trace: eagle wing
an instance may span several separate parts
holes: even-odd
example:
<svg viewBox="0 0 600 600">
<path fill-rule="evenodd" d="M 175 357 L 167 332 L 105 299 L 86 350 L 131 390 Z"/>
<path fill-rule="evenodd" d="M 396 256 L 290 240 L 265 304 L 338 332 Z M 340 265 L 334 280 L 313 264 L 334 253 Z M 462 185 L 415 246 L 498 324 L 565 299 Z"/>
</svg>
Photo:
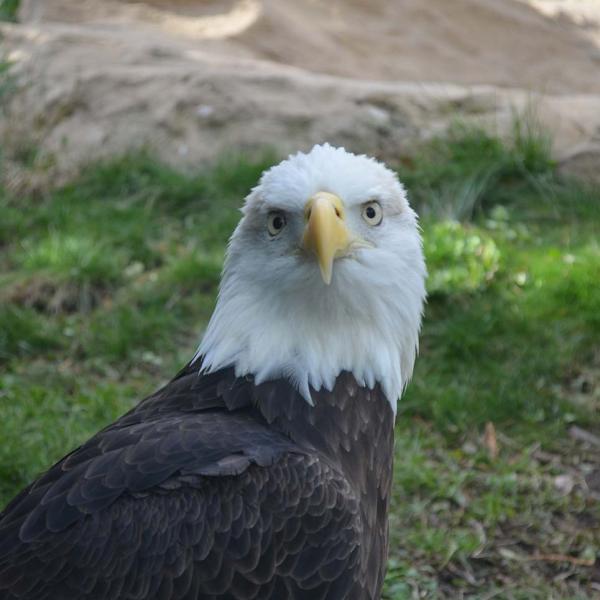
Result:
<svg viewBox="0 0 600 600">
<path fill-rule="evenodd" d="M 306 599 L 360 597 L 350 590 L 359 585 L 354 575 L 359 557 L 360 522 L 358 501 L 344 477 L 309 448 L 300 448 L 287 437 L 271 428 L 253 406 L 246 386 L 228 372 L 200 376 L 189 367 L 167 386 L 57 463 L 11 502 L 0 517 L 0 599 L 158 599 Z"/>
</svg>

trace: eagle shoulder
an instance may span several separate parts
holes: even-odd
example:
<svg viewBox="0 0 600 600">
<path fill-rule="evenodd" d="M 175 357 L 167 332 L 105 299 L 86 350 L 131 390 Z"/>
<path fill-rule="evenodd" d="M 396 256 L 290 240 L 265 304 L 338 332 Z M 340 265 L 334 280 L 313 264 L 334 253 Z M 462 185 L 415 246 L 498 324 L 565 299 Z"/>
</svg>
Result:
<svg viewBox="0 0 600 600">
<path fill-rule="evenodd" d="M 229 374 L 201 376 L 187 369 L 165 387 L 57 463 L 11 502 L 0 517 L 0 598 L 153 598 L 254 598 L 342 598 L 355 582 L 352 574 L 358 560 L 360 532 L 359 502 L 342 474 L 310 449 L 298 447 L 290 438 L 270 427 L 253 406 L 248 387 Z"/>
<path fill-rule="evenodd" d="M 195 480 L 192 485 L 179 485 L 173 489 L 155 487 L 145 493 L 124 494 L 108 506 L 86 515 L 56 534 L 46 530 L 31 542 L 20 542 L 8 555 L 0 556 L 0 599 L 40 600 L 56 598 L 102 600 L 125 598 L 169 600 L 222 598 L 232 600 L 320 599 L 363 598 L 350 590 L 360 588 L 357 576 L 360 553 L 360 524 L 358 500 L 343 477 L 316 456 L 288 453 L 267 468 L 253 464 L 236 476 L 206 476 Z"/>
</svg>

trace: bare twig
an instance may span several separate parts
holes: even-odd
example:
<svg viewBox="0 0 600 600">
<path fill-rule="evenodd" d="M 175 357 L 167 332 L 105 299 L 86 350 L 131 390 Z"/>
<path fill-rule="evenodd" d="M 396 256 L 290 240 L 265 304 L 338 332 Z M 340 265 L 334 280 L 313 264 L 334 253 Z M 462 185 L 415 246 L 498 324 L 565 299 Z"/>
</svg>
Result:
<svg viewBox="0 0 600 600">
<path fill-rule="evenodd" d="M 586 559 L 582 558 L 559 554 L 553 554 L 539 555 L 540 554 L 529 557 L 527 560 L 534 561 L 557 562 L 567 562 L 574 565 L 581 566 L 585 566 L 589 567 L 594 566 L 595 562 L 595 558 L 590 559 Z"/>
<path fill-rule="evenodd" d="M 568 432 L 571 438 L 575 439 L 575 440 L 584 442 L 600 447 L 600 437 L 594 434 L 579 427 L 574 425 L 569 428 Z"/>
</svg>

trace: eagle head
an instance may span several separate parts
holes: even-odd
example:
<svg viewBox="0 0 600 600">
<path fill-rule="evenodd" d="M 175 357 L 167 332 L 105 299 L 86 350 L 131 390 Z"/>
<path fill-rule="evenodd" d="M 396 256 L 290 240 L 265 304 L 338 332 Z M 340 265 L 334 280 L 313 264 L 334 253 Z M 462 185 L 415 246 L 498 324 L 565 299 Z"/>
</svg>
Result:
<svg viewBox="0 0 600 600">
<path fill-rule="evenodd" d="M 413 371 L 424 300 L 426 271 L 417 217 L 396 174 L 376 160 L 325 144 L 315 146 L 309 153 L 298 153 L 266 171 L 245 200 L 242 217 L 230 240 L 216 307 L 197 353 L 203 370 L 209 372 L 233 365 L 238 376 L 253 375 L 257 383 L 281 377 L 289 378 L 309 403 L 312 389 L 331 389 L 341 371 L 350 371 L 361 385 L 372 387 L 379 383 L 395 412 L 396 402 Z"/>
</svg>

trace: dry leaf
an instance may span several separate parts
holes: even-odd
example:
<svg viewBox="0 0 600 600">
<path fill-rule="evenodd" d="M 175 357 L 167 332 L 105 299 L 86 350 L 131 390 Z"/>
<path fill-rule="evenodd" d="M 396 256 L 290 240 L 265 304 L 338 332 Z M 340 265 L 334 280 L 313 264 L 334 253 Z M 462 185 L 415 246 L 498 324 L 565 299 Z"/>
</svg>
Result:
<svg viewBox="0 0 600 600">
<path fill-rule="evenodd" d="M 498 455 L 498 446 L 496 432 L 494 424 L 491 421 L 486 423 L 485 427 L 484 438 L 484 444 L 488 452 L 488 457 L 492 460 L 496 459 Z"/>
</svg>

